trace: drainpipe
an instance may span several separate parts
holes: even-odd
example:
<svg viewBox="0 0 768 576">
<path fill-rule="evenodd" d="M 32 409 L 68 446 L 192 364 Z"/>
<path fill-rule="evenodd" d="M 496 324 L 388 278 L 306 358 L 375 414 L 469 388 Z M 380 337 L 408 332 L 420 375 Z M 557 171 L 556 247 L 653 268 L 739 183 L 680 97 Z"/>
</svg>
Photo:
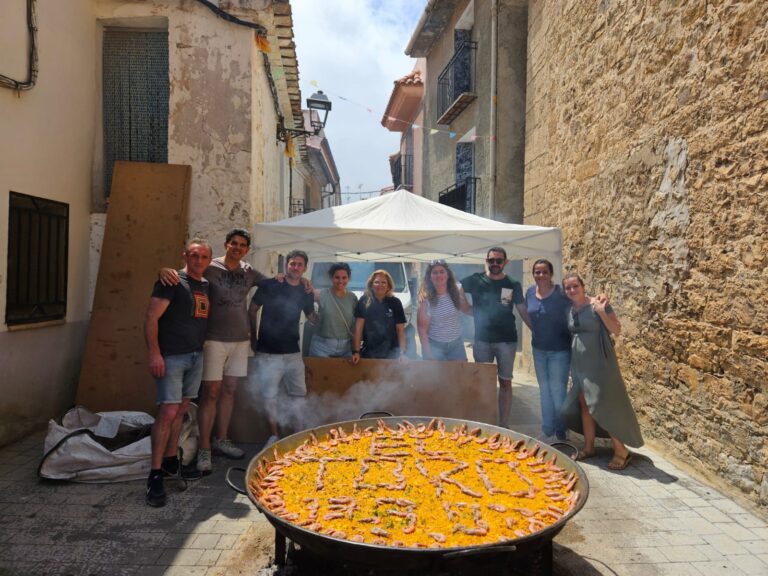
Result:
<svg viewBox="0 0 768 576">
<path fill-rule="evenodd" d="M 293 158 L 289 156 L 289 192 L 287 216 L 285 217 L 289 218 L 292 217 L 292 192 L 293 170 Z"/>
<path fill-rule="evenodd" d="M 495 209 L 496 181 L 496 135 L 497 113 L 497 37 L 498 15 L 498 0 L 493 0 L 492 4 L 491 19 L 491 59 L 490 68 L 491 72 L 490 89 L 490 123 L 489 132 L 490 136 L 489 165 L 490 178 L 489 199 L 489 212 L 488 217 L 494 219 Z"/>
</svg>

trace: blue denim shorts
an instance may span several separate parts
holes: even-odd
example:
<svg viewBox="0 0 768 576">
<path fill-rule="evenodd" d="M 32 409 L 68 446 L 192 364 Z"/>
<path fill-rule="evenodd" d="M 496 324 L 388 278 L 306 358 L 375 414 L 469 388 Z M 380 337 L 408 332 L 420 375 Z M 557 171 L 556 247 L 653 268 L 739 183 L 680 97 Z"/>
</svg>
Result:
<svg viewBox="0 0 768 576">
<path fill-rule="evenodd" d="M 475 340 L 473 352 L 475 362 L 491 363 L 496 359 L 498 378 L 502 380 L 512 380 L 514 364 L 517 346 L 517 342 L 488 342 Z"/>
<path fill-rule="evenodd" d="M 344 339 L 328 338 L 322 337 L 314 334 L 311 341 L 309 355 L 315 357 L 349 357 L 352 355 L 351 350 L 351 338 Z"/>
<path fill-rule="evenodd" d="M 181 403 L 183 398 L 194 398 L 198 395 L 203 369 L 203 350 L 184 354 L 165 356 L 165 376 L 156 380 L 157 391 L 156 404 L 171 403 Z"/>
<path fill-rule="evenodd" d="M 462 361 L 466 361 L 467 359 L 463 338 L 460 338 L 451 342 L 440 342 L 430 338 L 429 340 L 433 358 L 439 361 L 453 360 Z"/>
</svg>

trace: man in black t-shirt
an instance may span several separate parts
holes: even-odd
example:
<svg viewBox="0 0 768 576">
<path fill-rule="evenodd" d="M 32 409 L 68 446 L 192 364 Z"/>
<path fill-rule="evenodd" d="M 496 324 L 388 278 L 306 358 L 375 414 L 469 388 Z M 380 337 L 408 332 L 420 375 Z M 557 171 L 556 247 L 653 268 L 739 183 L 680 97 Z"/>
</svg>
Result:
<svg viewBox="0 0 768 576">
<path fill-rule="evenodd" d="M 524 323 L 530 327 L 530 321 L 523 295 L 521 284 L 504 273 L 504 268 L 508 262 L 506 251 L 501 246 L 488 249 L 486 260 L 486 272 L 474 274 L 461 280 L 461 284 L 466 294 L 471 294 L 475 326 L 475 336 L 473 355 L 476 362 L 491 363 L 495 360 L 497 365 L 498 387 L 498 426 L 509 428 L 512 400 L 512 378 L 518 337 L 513 309 L 516 309 Z"/>
<path fill-rule="evenodd" d="M 301 427 L 301 404 L 298 400 L 306 395 L 305 374 L 299 343 L 299 322 L 303 311 L 309 321 L 314 321 L 314 298 L 312 293 L 307 293 L 301 281 L 308 262 L 307 253 L 295 249 L 287 255 L 285 282 L 270 279 L 260 282 L 249 308 L 252 344 L 255 355 L 249 362 L 249 382 L 252 390 L 259 389 L 264 399 L 271 435 L 267 442 L 267 446 L 279 438 L 278 417 L 284 425 L 293 419 L 295 425 Z M 291 411 L 295 414 L 277 414 L 277 395 L 281 380 L 287 393 L 293 399 Z M 256 321 L 259 310 L 261 314 L 257 339 Z"/>
<path fill-rule="evenodd" d="M 211 246 L 203 240 L 195 239 L 189 242 L 183 253 L 185 266 L 178 274 L 181 282 L 174 286 L 163 286 L 159 281 L 155 283 L 146 315 L 145 334 L 149 356 L 149 369 L 157 384 L 157 414 L 152 429 L 152 459 L 146 494 L 146 504 L 157 507 L 164 506 L 167 501 L 162 477 L 178 475 L 182 465 L 178 458 L 178 441 L 183 418 L 191 399 L 197 396 L 202 376 L 203 349 L 209 313 L 209 284 L 202 275 L 212 258 Z"/>
</svg>

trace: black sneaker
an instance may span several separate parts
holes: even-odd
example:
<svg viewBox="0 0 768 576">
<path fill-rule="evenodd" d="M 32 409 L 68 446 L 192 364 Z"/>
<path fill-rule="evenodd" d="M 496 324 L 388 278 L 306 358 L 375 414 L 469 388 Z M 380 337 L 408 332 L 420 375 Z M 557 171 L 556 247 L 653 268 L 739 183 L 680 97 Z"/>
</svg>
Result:
<svg viewBox="0 0 768 576">
<path fill-rule="evenodd" d="M 163 474 L 152 471 L 147 481 L 146 502 L 149 506 L 156 507 L 163 507 L 166 503 L 166 493 L 164 487 Z"/>
<path fill-rule="evenodd" d="M 164 457 L 162 462 L 161 469 L 164 477 L 169 478 L 180 478 L 186 480 L 195 480 L 199 479 L 204 475 L 193 465 L 187 465 L 181 464 L 180 468 L 181 470 L 179 475 L 179 466 L 180 462 L 178 457 Z"/>
</svg>

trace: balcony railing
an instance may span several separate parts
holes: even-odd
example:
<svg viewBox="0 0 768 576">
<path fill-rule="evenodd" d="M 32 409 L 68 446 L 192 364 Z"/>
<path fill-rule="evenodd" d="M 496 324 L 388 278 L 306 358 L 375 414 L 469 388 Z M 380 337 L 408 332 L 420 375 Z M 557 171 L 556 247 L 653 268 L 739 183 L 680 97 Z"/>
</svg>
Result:
<svg viewBox="0 0 768 576">
<path fill-rule="evenodd" d="M 305 206 L 305 201 L 302 199 L 292 201 L 290 208 L 290 216 L 292 217 L 305 214 L 316 210 Z"/>
<path fill-rule="evenodd" d="M 454 184 L 438 193 L 438 197 L 439 203 L 470 213 L 475 213 L 477 184 L 480 179 L 475 177 L 468 177 L 462 182 Z"/>
<path fill-rule="evenodd" d="M 396 190 L 402 187 L 412 191 L 413 187 L 413 155 L 409 154 L 404 154 L 396 157 L 391 166 L 394 189 Z"/>
<path fill-rule="evenodd" d="M 461 44 L 445 68 L 438 77 L 438 87 L 437 124 L 449 125 L 476 97 L 475 88 L 475 55 L 477 46 L 476 42 L 468 41 Z"/>
</svg>

